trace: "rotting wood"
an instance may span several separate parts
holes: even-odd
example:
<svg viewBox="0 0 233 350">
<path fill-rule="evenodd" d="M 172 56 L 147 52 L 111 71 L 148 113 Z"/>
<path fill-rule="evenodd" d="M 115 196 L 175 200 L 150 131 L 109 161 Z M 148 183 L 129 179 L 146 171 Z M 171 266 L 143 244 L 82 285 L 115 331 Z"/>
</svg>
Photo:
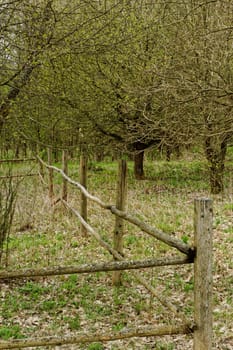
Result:
<svg viewBox="0 0 233 350">
<path fill-rule="evenodd" d="M 212 350 L 212 329 L 213 325 L 212 314 L 212 299 L 213 287 L 212 264 L 212 256 L 213 234 L 212 229 L 213 213 L 212 200 L 204 198 L 200 199 L 196 199 L 194 203 L 194 211 L 195 215 L 194 220 L 194 243 L 196 250 L 196 256 L 194 260 L 194 320 L 196 327 L 194 333 L 194 350 Z"/>
<path fill-rule="evenodd" d="M 191 264 L 190 260 L 186 257 L 175 256 L 177 257 L 155 259 L 155 258 L 148 259 L 142 260 L 130 261 L 116 261 L 106 262 L 91 264 L 85 264 L 74 266 L 60 266 L 48 267 L 36 269 L 28 268 L 30 269 L 21 269 L 14 271 L 0 271 L 0 280 L 2 279 L 25 278 L 34 277 L 53 276 L 75 274 L 92 273 L 104 271 L 118 271 L 136 269 L 142 269 L 146 268 L 166 266 L 176 265 Z"/>
<path fill-rule="evenodd" d="M 174 315 L 180 319 L 185 323 L 183 324 L 188 324 L 186 317 L 176 306 L 172 304 L 168 301 L 161 295 L 158 295 L 158 294 L 155 288 L 149 283 L 148 283 L 146 279 L 137 272 L 133 271 L 132 273 L 137 280 L 138 281 L 164 306 L 174 313 Z M 67 202 L 63 201 L 62 201 L 65 206 L 77 217 L 86 228 L 87 232 L 88 232 L 98 241 L 101 246 L 105 249 L 116 259 L 120 261 L 123 261 L 124 259 L 121 254 L 120 254 L 115 250 L 106 242 L 102 239 L 100 235 L 87 223 L 85 221 L 81 216 L 79 212 L 70 206 Z"/>
<path fill-rule="evenodd" d="M 124 329 L 118 332 L 99 333 L 97 332 L 94 334 L 88 334 L 90 335 L 80 333 L 73 336 L 53 337 L 48 337 L 23 339 L 19 339 L 8 341 L 0 341 L 0 349 L 17 349 L 30 347 L 47 346 L 59 346 L 67 344 L 82 344 L 96 342 L 104 342 L 124 339 L 138 337 L 160 336 L 169 335 L 183 334 L 183 335 L 191 333 L 190 327 L 183 325 L 163 325 L 155 327 L 142 327 L 134 329 Z"/>
<path fill-rule="evenodd" d="M 117 189 L 116 204 L 116 208 L 122 211 L 126 209 L 127 187 L 127 163 L 125 159 L 121 159 L 118 163 L 118 176 Z M 123 256 L 123 246 L 124 224 L 124 219 L 118 216 L 115 216 L 115 225 L 113 237 L 113 246 L 115 250 Z M 114 271 L 112 277 L 113 285 L 117 286 L 121 284 L 121 272 L 119 271 Z"/>
<path fill-rule="evenodd" d="M 127 213 L 123 211 L 118 210 L 115 206 L 107 204 L 102 201 L 97 197 L 92 195 L 79 183 L 75 181 L 70 178 L 60 169 L 56 167 L 47 165 L 42 159 L 38 157 L 38 158 L 46 167 L 54 170 L 59 173 L 68 180 L 68 182 L 80 189 L 85 196 L 89 199 L 101 206 L 103 209 L 107 209 L 111 211 L 115 215 L 119 216 L 131 223 L 139 227 L 142 231 L 151 235 L 170 246 L 175 248 L 181 252 L 187 255 L 192 259 L 194 258 L 195 251 L 192 247 L 180 240 L 149 225 L 141 221 L 137 218 L 132 215 Z"/>
</svg>

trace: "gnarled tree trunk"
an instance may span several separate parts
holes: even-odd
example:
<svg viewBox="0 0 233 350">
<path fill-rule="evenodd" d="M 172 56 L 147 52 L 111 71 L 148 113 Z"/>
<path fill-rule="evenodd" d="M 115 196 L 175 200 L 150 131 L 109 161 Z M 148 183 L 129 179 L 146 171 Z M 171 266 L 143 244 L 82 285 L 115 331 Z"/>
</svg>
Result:
<svg viewBox="0 0 233 350">
<path fill-rule="evenodd" d="M 210 136 L 211 137 L 206 137 L 205 144 L 205 151 L 207 159 L 209 163 L 209 169 L 210 183 L 211 193 L 213 194 L 217 194 L 222 192 L 224 188 L 224 178 L 225 160 L 227 148 L 227 140 L 225 139 L 219 142 L 219 141 Z"/>
<path fill-rule="evenodd" d="M 144 179 L 144 150 L 146 149 L 146 145 L 140 142 L 136 142 L 133 144 L 134 158 L 134 173 L 135 177 L 137 180 L 141 180 Z"/>
<path fill-rule="evenodd" d="M 139 152 L 141 153 L 136 153 L 134 157 L 134 173 L 135 177 L 137 180 L 141 180 L 144 179 L 144 151 Z"/>
</svg>

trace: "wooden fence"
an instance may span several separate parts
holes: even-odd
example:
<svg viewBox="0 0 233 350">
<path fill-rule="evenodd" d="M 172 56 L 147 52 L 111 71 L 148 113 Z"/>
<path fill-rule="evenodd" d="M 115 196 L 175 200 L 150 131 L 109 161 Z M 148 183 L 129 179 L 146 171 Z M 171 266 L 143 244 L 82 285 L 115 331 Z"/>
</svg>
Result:
<svg viewBox="0 0 233 350">
<path fill-rule="evenodd" d="M 8 163 L 14 164 L 28 162 L 33 162 L 37 160 L 36 158 L 17 158 L 15 159 L 0 159 L 0 165 L 3 164 L 10 164 Z M 19 178 L 31 176 L 37 176 L 40 174 L 38 173 L 34 173 L 28 172 L 30 173 L 11 174 L 5 175 L 1 175 L 0 178 L 1 179 L 15 178 Z"/>
<path fill-rule="evenodd" d="M 160 259 L 148 259 L 141 261 L 128 261 L 123 258 L 121 248 L 116 243 L 113 247 L 104 241 L 100 235 L 90 226 L 78 211 L 62 198 L 60 199 L 67 209 L 73 213 L 81 222 L 86 231 L 96 239 L 102 247 L 106 249 L 115 260 L 110 262 L 66 267 L 57 266 L 49 268 L 35 269 L 25 269 L 14 271 L 4 271 L 0 272 L 0 279 L 19 278 L 42 276 L 51 276 L 67 274 L 72 274 L 91 273 L 99 271 L 113 271 L 132 270 L 135 277 L 143 286 L 176 316 L 176 325 L 166 325 L 123 330 L 118 332 L 112 332 L 108 334 L 98 333 L 93 334 L 77 333 L 73 336 L 57 337 L 49 337 L 11 340 L 7 341 L 0 341 L 0 349 L 17 349 L 30 347 L 63 345 L 68 344 L 81 344 L 99 341 L 103 342 L 136 337 L 145 337 L 180 334 L 193 334 L 193 350 L 212 350 L 212 219 L 213 213 L 211 200 L 207 198 L 194 199 L 194 248 L 175 237 L 167 234 L 141 221 L 132 215 L 121 209 L 103 202 L 98 198 L 90 194 L 84 186 L 73 180 L 67 175 L 67 171 L 55 167 L 51 165 L 46 164 L 40 159 L 41 163 L 49 169 L 57 172 L 62 175 L 63 179 L 79 189 L 83 195 L 87 200 L 91 200 L 98 204 L 102 209 L 109 211 L 119 219 L 127 221 L 138 227 L 144 232 L 174 248 L 183 254 L 172 258 Z M 160 266 L 188 264 L 194 263 L 194 323 L 186 318 L 182 311 L 172 304 L 156 291 L 156 290 L 136 269 Z M 121 167 L 121 175 L 126 172 Z"/>
</svg>

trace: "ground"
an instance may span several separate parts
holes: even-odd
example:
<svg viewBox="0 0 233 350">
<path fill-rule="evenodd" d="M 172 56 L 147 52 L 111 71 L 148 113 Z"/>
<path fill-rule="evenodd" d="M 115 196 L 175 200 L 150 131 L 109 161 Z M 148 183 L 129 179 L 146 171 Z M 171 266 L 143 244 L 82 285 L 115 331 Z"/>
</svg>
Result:
<svg viewBox="0 0 233 350">
<path fill-rule="evenodd" d="M 162 307 L 158 301 L 142 286 L 136 281 L 131 272 L 123 272 L 123 285 L 118 288 L 112 286 L 112 273 L 102 273 L 10 280 L 1 281 L 0 337 L 4 339 L 29 337 L 70 335 L 76 332 L 105 332 L 122 330 L 127 327 L 178 323 L 176 316 Z M 2 269 L 12 270 L 29 267 L 37 268 L 56 265 L 64 266 L 111 260 L 111 255 L 98 245 L 93 237 L 80 235 L 80 224 L 76 217 L 67 211 L 61 203 L 51 206 L 46 185 L 47 177 L 42 181 L 39 177 L 26 177 L 20 184 L 15 216 L 8 246 L 8 254 L 3 256 Z M 185 160 L 166 162 L 162 160 L 157 161 L 147 160 L 146 167 L 147 180 L 135 181 L 133 177 L 132 164 L 129 163 L 128 198 L 127 210 L 142 220 L 193 245 L 193 199 L 202 196 L 209 197 L 207 167 L 202 158 L 193 160 L 188 158 Z M 214 296 L 213 305 L 214 327 L 214 349 L 225 350 L 233 350 L 233 300 L 232 296 L 233 272 L 232 248 L 233 244 L 233 193 L 232 160 L 229 154 L 227 168 L 225 194 L 212 196 L 214 203 Z M 180 267 L 169 267 L 146 269 L 139 272 L 156 288 L 158 293 L 183 310 L 187 318 L 193 320 L 193 265 L 184 265 Z M 167 336 L 159 338 L 135 338 L 114 342 L 59 346 L 54 349 L 86 349 L 90 350 L 113 349 L 148 349 L 187 350 L 192 348 L 192 336 Z M 147 235 L 131 224 L 125 224 L 124 247 L 125 256 L 129 259 L 170 256 L 178 254 L 175 250 Z M 107 203 L 114 204 L 117 173 L 117 162 L 107 162 L 91 166 L 88 177 L 88 190 Z M 89 201 L 88 206 L 88 222 L 107 242 L 111 243 L 114 226 L 114 216 Z M 80 198 L 79 191 L 70 186 L 68 200 L 71 205 L 78 210 Z M 70 176 L 78 180 L 78 163 L 72 160 L 69 169 Z M 36 171 L 37 165 L 17 165 L 13 171 Z M 56 198 L 60 195 L 61 181 L 60 175 L 55 175 Z"/>
</svg>

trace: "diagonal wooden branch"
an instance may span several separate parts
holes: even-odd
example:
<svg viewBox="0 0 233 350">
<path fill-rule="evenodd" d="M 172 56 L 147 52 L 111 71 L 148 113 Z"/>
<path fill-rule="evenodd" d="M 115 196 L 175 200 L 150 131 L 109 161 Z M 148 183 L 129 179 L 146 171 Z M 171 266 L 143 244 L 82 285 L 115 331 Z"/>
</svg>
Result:
<svg viewBox="0 0 233 350">
<path fill-rule="evenodd" d="M 78 182 L 73 180 L 66 174 L 65 174 L 63 170 L 51 165 L 49 165 L 42 160 L 38 155 L 37 158 L 46 168 L 51 169 L 61 174 L 63 178 L 65 178 L 68 182 L 76 187 L 89 199 L 101 206 L 102 208 L 111 210 L 110 209 L 112 205 L 108 205 L 102 201 L 97 197 L 92 195 L 88 192 L 84 186 L 83 186 Z"/>
<path fill-rule="evenodd" d="M 177 249 L 181 252 L 189 256 L 191 261 L 193 261 L 194 255 L 194 251 L 191 247 L 175 237 L 172 236 L 147 224 L 130 214 L 119 210 L 115 207 L 111 205 L 110 211 L 114 214 L 124 219 L 140 228 L 142 231 L 147 233 L 159 240 L 160 240 L 168 245 Z"/>
<path fill-rule="evenodd" d="M 37 156 L 38 160 L 46 167 L 55 171 L 61 174 L 63 178 L 64 178 L 71 184 L 78 188 L 86 197 L 99 205 L 104 209 L 110 210 L 113 214 L 118 216 L 135 225 L 141 229 L 142 231 L 151 235 L 157 239 L 165 243 L 170 246 L 175 248 L 189 257 L 191 261 L 193 261 L 195 253 L 193 248 L 186 244 L 180 240 L 153 227 L 141 221 L 137 218 L 132 215 L 127 213 L 123 211 L 118 210 L 114 205 L 107 204 L 102 201 L 97 197 L 92 195 L 78 182 L 73 180 L 63 172 L 63 170 L 58 168 L 54 166 L 49 165 L 43 161 L 40 157 Z"/>
<path fill-rule="evenodd" d="M 65 201 L 62 200 L 62 202 L 66 208 L 70 210 L 81 222 L 84 227 L 86 228 L 87 232 L 91 234 L 98 242 L 101 246 L 107 250 L 114 258 L 120 261 L 124 261 L 124 258 L 106 242 L 102 239 L 98 232 L 95 231 L 82 217 L 79 212 L 72 207 Z M 152 285 L 148 283 L 146 279 L 137 272 L 133 271 L 132 273 L 137 280 L 155 297 L 156 297 L 163 306 L 168 308 L 171 311 L 187 325 L 188 325 L 188 322 L 184 314 L 175 306 L 161 296 L 159 296 L 156 290 Z"/>
</svg>

